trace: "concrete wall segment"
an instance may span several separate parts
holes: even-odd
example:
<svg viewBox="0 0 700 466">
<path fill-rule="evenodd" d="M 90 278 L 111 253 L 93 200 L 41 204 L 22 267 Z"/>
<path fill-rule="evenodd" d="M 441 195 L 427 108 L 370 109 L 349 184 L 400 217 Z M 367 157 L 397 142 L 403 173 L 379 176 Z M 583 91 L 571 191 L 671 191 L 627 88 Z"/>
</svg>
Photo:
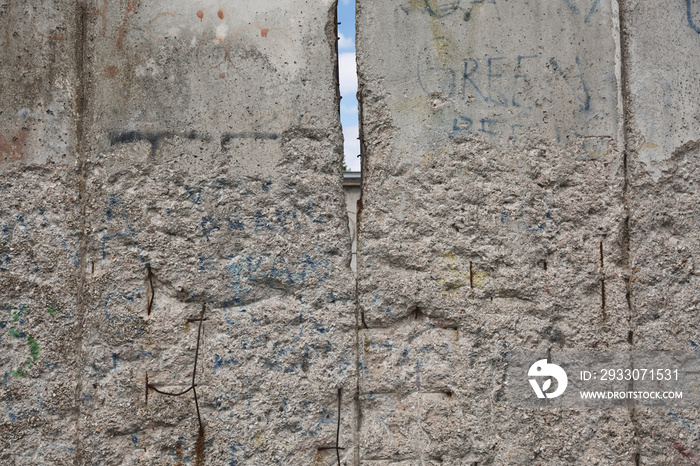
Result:
<svg viewBox="0 0 700 466">
<path fill-rule="evenodd" d="M 2 74 L 13 86 L 3 86 L 2 166 L 3 174 L 3 330 L 3 367 L 10 367 L 3 380 L 3 445 L 3 459 L 14 463 L 153 464 L 333 463 L 336 452 L 318 448 L 334 444 L 338 415 L 342 421 L 341 443 L 350 445 L 354 429 L 352 394 L 355 386 L 354 313 L 350 247 L 342 191 L 342 146 L 335 78 L 335 5 L 331 2 L 251 2 L 233 5 L 105 0 L 88 4 L 33 5 L 5 2 L 2 13 L 15 32 L 2 38 L 23 48 L 21 54 L 7 48 Z M 192 392 L 182 397 L 167 397 L 146 386 L 174 392 L 190 386 L 197 345 L 198 317 L 203 302 L 207 306 L 197 361 L 196 386 L 205 435 L 200 435 Z M 50 324 L 56 332 L 47 344 L 41 340 Z M 339 390 L 346 392 L 338 413 Z M 28 442 L 42 448 L 29 454 Z"/>
<path fill-rule="evenodd" d="M 507 406 L 502 383 L 506 353 L 520 349 L 540 350 L 556 362 L 556 351 L 602 347 L 627 350 L 630 318 L 626 297 L 624 214 L 625 171 L 620 134 L 619 84 L 620 44 L 613 33 L 619 20 L 611 2 L 391 2 L 358 2 L 358 64 L 363 121 L 363 196 L 359 224 L 358 261 L 358 299 L 364 319 L 361 382 L 361 460 L 391 461 L 497 464 L 560 464 L 587 458 L 602 464 L 626 464 L 634 460 L 633 431 L 627 410 L 604 413 L 555 411 L 540 418 Z M 461 421 L 463 429 L 440 428 L 423 434 L 425 444 L 402 449 L 401 428 L 380 439 L 379 431 L 365 430 L 364 419 L 375 416 L 374 393 L 390 396 L 383 409 L 397 416 L 413 403 L 430 412 L 455 412 L 441 422 Z M 430 339 L 432 345 L 411 346 L 423 318 L 432 327 L 455 333 L 459 338 Z M 583 432 L 579 426 L 606 426 L 617 432 L 614 440 L 595 427 Z M 417 425 L 427 422 L 417 409 L 408 411 Z M 549 415 L 556 416 L 559 430 L 552 432 Z M 413 354 L 416 362 L 404 365 L 397 363 Z M 455 440 L 455 448 L 439 449 Z"/>
<path fill-rule="evenodd" d="M 695 312 L 697 301 L 695 265 L 697 250 L 696 216 L 697 192 L 698 121 L 699 113 L 697 73 L 700 66 L 698 18 L 699 2 L 689 0 L 663 5 L 628 1 L 623 3 L 624 37 L 626 44 L 626 80 L 629 183 L 630 281 L 634 348 L 696 351 L 698 327 Z M 700 453 L 695 439 L 698 415 L 697 410 L 640 410 L 636 414 L 640 464 L 695 463 Z"/>
<path fill-rule="evenodd" d="M 644 409 L 597 411 L 556 408 L 535 412 L 509 407 L 504 379 L 510 351 L 535 350 L 556 360 L 564 350 L 697 349 L 694 208 L 697 202 L 697 68 L 700 61 L 700 5 L 694 0 L 660 3 L 625 0 L 399 0 L 358 2 L 357 36 L 363 156 L 362 197 L 358 207 L 357 283 L 350 269 L 352 253 L 343 202 L 334 2 L 328 1 L 159 2 L 134 0 L 46 1 L 0 0 L 0 464 L 336 464 L 336 427 L 344 464 L 696 464 L 697 412 Z M 188 390 L 183 397 L 158 394 Z"/>
<path fill-rule="evenodd" d="M 167 6 L 143 4 L 103 36 L 99 20 L 91 25 L 93 52 L 88 66 L 95 77 L 91 90 L 94 156 L 89 160 L 88 183 L 92 205 L 88 213 L 95 228 L 87 248 L 97 267 L 90 283 L 96 312 L 87 333 L 98 338 L 86 346 L 100 368 L 119 347 L 119 366 L 114 375 L 85 366 L 86 377 L 98 378 L 97 388 L 85 387 L 97 399 L 112 376 L 122 388 L 110 406 L 85 406 L 84 422 L 88 431 L 96 432 L 105 417 L 123 418 L 130 404 L 138 406 L 138 416 L 112 440 L 115 428 L 86 436 L 86 456 L 117 462 L 117 446 L 136 435 L 155 459 L 182 441 L 182 455 L 213 463 L 224 461 L 267 463 L 325 464 L 333 459 L 332 451 L 318 451 L 319 446 L 334 443 L 339 388 L 350 394 L 354 384 L 352 277 L 340 175 L 341 144 L 333 70 L 334 59 L 326 31 L 332 3 L 251 3 L 226 9 L 213 2 L 196 7 L 185 1 Z M 187 318 L 196 317 L 201 301 L 209 307 L 197 380 L 205 435 L 197 436 L 197 421 L 190 398 L 161 399 L 151 390 L 147 406 L 144 397 L 146 372 L 152 384 L 178 392 L 188 386 L 177 374 L 190 370 L 195 333 Z M 132 332 L 114 335 L 109 318 L 130 320 L 151 294 L 145 264 L 151 268 L 156 295 L 151 316 L 139 315 Z M 352 432 L 351 396 L 345 396 L 343 443 Z M 145 458 L 140 448 L 127 457 Z"/>
<path fill-rule="evenodd" d="M 81 282 L 80 219 L 80 174 L 78 168 L 77 136 L 79 83 L 74 44 L 78 35 L 75 9 L 68 2 L 48 1 L 41 4 L 5 0 L 0 6 L 0 62 L 0 100 L 2 104 L 0 111 L 0 349 L 0 464 L 66 464 L 74 459 L 76 446 L 74 426 L 77 356 L 73 339 L 80 329 L 77 320 Z"/>
</svg>

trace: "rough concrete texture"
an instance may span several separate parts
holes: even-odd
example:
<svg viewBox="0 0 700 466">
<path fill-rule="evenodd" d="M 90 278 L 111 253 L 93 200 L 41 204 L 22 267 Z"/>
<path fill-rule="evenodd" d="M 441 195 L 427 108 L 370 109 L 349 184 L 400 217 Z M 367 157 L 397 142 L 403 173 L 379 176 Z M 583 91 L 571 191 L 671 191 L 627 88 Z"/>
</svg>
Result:
<svg viewBox="0 0 700 466">
<path fill-rule="evenodd" d="M 335 15 L 333 1 L 154 2 L 133 0 L 41 1 L 0 0 L 0 374 L 0 465 L 243 464 L 337 464 L 336 445 L 343 464 L 375 466 L 521 464 L 676 465 L 700 462 L 698 411 L 549 409 L 535 411 L 510 407 L 504 380 L 509 351 L 537 350 L 554 361 L 565 350 L 697 349 L 695 273 L 697 183 L 700 5 L 694 0 L 667 3 L 603 0 L 361 0 L 358 5 L 358 56 L 363 142 L 363 193 L 358 208 L 357 282 L 351 271 L 351 245 L 342 188 Z"/>
<path fill-rule="evenodd" d="M 627 1 L 623 4 L 625 51 L 629 71 L 625 74 L 630 212 L 629 216 L 632 324 L 635 349 L 698 350 L 698 305 L 696 261 L 698 252 L 697 215 L 699 170 L 698 163 L 700 132 L 698 125 L 700 85 L 697 80 L 700 66 L 700 2 L 688 0 L 663 6 L 647 2 Z M 644 410 L 636 414 L 640 459 L 639 464 L 696 464 L 700 459 L 698 434 L 699 412 L 695 410 L 668 410 Z"/>
<path fill-rule="evenodd" d="M 0 407 L 0 464 L 67 464 L 73 461 L 75 450 L 75 402 L 77 370 L 74 340 L 79 330 L 77 317 L 81 287 L 80 250 L 80 175 L 76 156 L 78 102 L 76 86 L 78 73 L 74 54 L 76 13 L 74 9 L 64 9 L 59 2 L 44 1 L 42 6 L 6 1 L 0 3 L 1 44 L 0 57 L 0 238 Z"/>
<path fill-rule="evenodd" d="M 335 5 L 332 1 L 150 2 L 104 0 L 92 2 L 1 3 L 3 34 L 0 215 L 2 408 L 0 454 L 1 464 L 333 464 L 337 454 L 319 447 L 336 445 L 336 421 L 342 416 L 340 445 L 352 446 L 356 381 L 354 284 L 341 174 L 342 148 L 335 73 Z M 196 361 L 196 389 L 176 398 L 156 391 L 180 392 L 192 387 Z M 206 307 L 198 346 L 199 320 L 203 303 Z"/>
<path fill-rule="evenodd" d="M 625 177 L 619 91 L 619 14 L 611 1 L 481 2 L 396 0 L 388 2 L 359 1 L 357 42 L 363 122 L 363 204 L 358 223 L 358 301 L 362 311 L 359 456 L 363 464 L 634 464 L 635 449 L 632 416 L 627 410 L 587 411 L 556 409 L 536 412 L 509 407 L 503 383 L 507 352 L 520 349 L 548 352 L 556 364 L 557 352 L 572 349 L 629 349 L 630 314 L 626 299 Z"/>
</svg>

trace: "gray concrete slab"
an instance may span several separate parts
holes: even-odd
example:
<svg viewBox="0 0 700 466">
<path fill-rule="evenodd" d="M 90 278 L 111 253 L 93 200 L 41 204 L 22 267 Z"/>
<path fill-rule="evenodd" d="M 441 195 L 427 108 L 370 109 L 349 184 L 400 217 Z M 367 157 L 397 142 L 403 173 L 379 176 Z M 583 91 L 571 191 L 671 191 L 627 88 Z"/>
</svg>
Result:
<svg viewBox="0 0 700 466">
<path fill-rule="evenodd" d="M 350 242 L 342 189 L 342 146 L 335 76 L 335 3 L 253 2 L 226 6 L 216 3 L 105 1 L 93 5 L 56 3 L 42 6 L 5 2 L 0 10 L 8 26 L 4 53 L 0 145 L 2 180 L 2 334 L 4 378 L 3 459 L 18 464 L 150 464 L 154 462 L 327 464 L 335 461 L 335 451 L 318 448 L 335 444 L 337 416 L 342 420 L 341 444 L 351 445 L 354 430 L 355 312 Z M 155 391 L 181 391 L 191 386 L 195 359 L 198 406 L 205 432 L 201 434 L 192 390 L 182 397 L 168 397 Z M 199 344 L 197 318 L 204 303 L 207 307 Z M 339 414 L 337 404 L 341 388 L 345 392 Z"/>
<path fill-rule="evenodd" d="M 76 350 L 74 341 L 79 331 L 77 319 L 81 272 L 80 237 L 81 228 L 77 136 L 80 83 L 77 71 L 74 45 L 77 39 L 75 8 L 67 2 L 48 1 L 39 6 L 28 2 L 6 1 L 0 4 L 0 140 L 0 378 L 0 464 L 64 464 L 72 462 L 76 446 L 75 438 Z"/>
<path fill-rule="evenodd" d="M 374 465 L 501 464 L 696 464 L 698 412 L 692 409 L 534 409 L 512 406 L 507 378 L 513 352 L 534 351 L 555 363 L 565 351 L 698 350 L 694 261 L 697 185 L 700 4 L 601 0 L 403 0 L 358 2 L 358 52 L 364 174 L 361 184 L 343 189 L 333 2 L 248 0 L 234 4 L 122 0 L 82 2 L 0 0 L 0 464 L 336 464 L 336 428 L 342 463 Z M 352 280 L 355 251 L 359 280 Z"/>
<path fill-rule="evenodd" d="M 335 443 L 338 389 L 354 389 L 354 306 L 349 244 L 342 189 L 342 150 L 334 78 L 334 5 L 328 1 L 312 5 L 302 2 L 252 2 L 224 7 L 215 2 L 154 4 L 122 2 L 109 6 L 106 29 L 100 17 L 91 18 L 88 71 L 93 77 L 90 88 L 88 186 L 90 232 L 87 253 L 96 270 L 88 277 L 92 313 L 86 327 L 85 395 L 93 400 L 81 410 L 85 456 L 92 461 L 149 463 L 165 456 L 212 464 L 231 462 L 310 464 L 317 456 L 330 462 L 334 454 L 317 448 Z M 163 391 L 179 392 L 190 387 L 198 325 L 186 321 L 198 316 L 203 302 L 207 304 L 196 377 L 197 391 L 204 435 L 200 436 L 192 393 L 173 399 L 150 390 L 146 403 L 146 380 Z M 353 416 L 349 394 L 343 403 L 343 444 L 351 443 Z M 150 316 L 146 311 L 152 289 L 155 295 Z"/>
<path fill-rule="evenodd" d="M 700 68 L 699 3 L 689 0 L 664 6 L 641 2 L 627 2 L 624 9 L 627 71 L 628 158 L 629 163 L 631 302 L 633 314 L 634 347 L 640 349 L 696 351 L 698 328 L 696 313 L 698 299 L 695 269 L 698 236 L 696 226 L 699 138 L 697 123 L 700 108 L 697 96 L 700 92 L 696 77 Z M 696 439 L 697 410 L 647 409 L 637 411 L 640 464 L 694 463 L 700 454 Z"/>
<path fill-rule="evenodd" d="M 450 449 L 431 452 L 417 446 L 406 454 L 391 448 L 391 441 L 401 442 L 398 435 L 382 439 L 387 448 L 373 448 L 379 432 L 368 432 L 360 450 L 361 458 L 374 461 L 440 461 L 458 465 L 461 457 L 480 464 L 562 464 L 587 458 L 605 465 L 632 461 L 632 431 L 627 410 L 598 413 L 553 412 L 543 416 L 510 407 L 502 394 L 506 353 L 516 349 L 537 350 L 556 361 L 558 351 L 602 347 L 626 350 L 629 324 L 624 267 L 624 176 L 618 83 L 620 63 L 617 10 L 612 2 L 479 2 L 395 1 L 391 2 L 359 2 L 357 45 L 364 142 L 363 203 L 359 218 L 358 269 L 358 297 L 370 343 L 378 328 L 397 330 L 391 347 L 384 356 L 366 350 L 360 386 L 363 397 L 386 385 L 371 376 L 376 371 L 386 371 L 396 379 L 390 395 L 402 402 L 423 393 L 433 384 L 470 418 L 459 432 L 446 428 L 422 434 L 426 445 L 456 445 Z M 415 384 L 415 367 L 393 364 L 415 336 L 398 330 L 419 315 L 436 327 L 454 328 L 460 339 L 439 350 L 428 345 L 418 358 L 434 375 Z M 419 409 L 441 411 L 444 403 L 435 401 Z M 617 432 L 614 440 L 598 430 L 603 424 Z M 373 405 L 361 403 L 361 413 L 372 416 Z M 445 425 L 459 417 L 444 416 Z"/>
</svg>

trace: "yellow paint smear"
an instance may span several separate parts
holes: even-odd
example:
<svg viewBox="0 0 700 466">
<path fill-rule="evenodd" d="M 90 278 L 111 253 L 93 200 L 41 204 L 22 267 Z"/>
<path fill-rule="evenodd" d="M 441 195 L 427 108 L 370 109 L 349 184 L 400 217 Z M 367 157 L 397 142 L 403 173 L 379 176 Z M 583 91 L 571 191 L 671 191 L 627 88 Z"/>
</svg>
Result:
<svg viewBox="0 0 700 466">
<path fill-rule="evenodd" d="M 474 286 L 481 289 L 483 286 L 486 279 L 490 276 L 488 272 L 484 271 L 477 271 L 473 273 L 473 280 Z"/>
<path fill-rule="evenodd" d="M 453 251 L 449 251 L 440 255 L 442 257 L 451 260 L 449 261 L 454 261 L 456 257 L 455 253 Z"/>
</svg>

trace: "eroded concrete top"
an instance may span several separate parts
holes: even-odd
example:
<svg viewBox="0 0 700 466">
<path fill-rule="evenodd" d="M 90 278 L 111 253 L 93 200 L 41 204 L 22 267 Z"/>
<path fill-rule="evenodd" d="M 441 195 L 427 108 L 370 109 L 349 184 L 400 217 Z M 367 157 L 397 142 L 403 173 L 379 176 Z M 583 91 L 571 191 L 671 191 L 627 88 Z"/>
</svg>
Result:
<svg viewBox="0 0 700 466">
<path fill-rule="evenodd" d="M 91 130 L 91 145 L 100 150 L 111 150 L 130 143 L 143 143 L 155 152 L 169 139 L 185 144 L 187 153 L 204 155 L 198 159 L 187 157 L 191 170 L 204 173 L 214 161 L 212 154 L 222 153 L 237 174 L 256 176 L 273 173 L 281 157 L 282 134 L 294 128 L 319 127 L 337 117 L 325 97 L 334 94 L 332 49 L 327 27 L 333 4 L 329 1 L 300 4 L 295 2 L 247 1 L 226 5 L 211 1 L 198 2 L 175 1 L 170 2 L 127 2 L 126 9 L 119 5 L 106 4 L 98 21 L 91 20 L 88 70 L 94 77 L 88 92 L 94 104 L 90 108 L 95 125 Z"/>
<path fill-rule="evenodd" d="M 635 8 L 629 8 L 628 21 L 630 27 L 629 42 L 629 63 L 634 72 L 628 73 L 631 96 L 630 107 L 634 128 L 640 135 L 638 155 L 654 181 L 658 181 L 662 173 L 672 165 L 667 162 L 682 145 L 700 138 L 700 131 L 697 124 L 700 113 L 699 86 L 697 77 L 700 72 L 700 2 L 688 0 L 684 2 L 678 2 L 671 8 L 655 2 L 635 2 Z"/>
<path fill-rule="evenodd" d="M 359 68 L 369 89 L 383 89 L 395 127 L 401 128 L 395 147 L 403 159 L 440 148 L 448 138 L 457 138 L 471 134 L 483 136 L 489 142 L 501 145 L 509 141 L 519 142 L 541 138 L 564 144 L 578 137 L 617 138 L 617 82 L 615 67 L 617 42 L 611 2 L 598 0 L 520 1 L 487 0 L 471 1 L 400 0 L 388 2 L 362 2 L 358 33 L 366 47 L 358 51 Z"/>
</svg>

